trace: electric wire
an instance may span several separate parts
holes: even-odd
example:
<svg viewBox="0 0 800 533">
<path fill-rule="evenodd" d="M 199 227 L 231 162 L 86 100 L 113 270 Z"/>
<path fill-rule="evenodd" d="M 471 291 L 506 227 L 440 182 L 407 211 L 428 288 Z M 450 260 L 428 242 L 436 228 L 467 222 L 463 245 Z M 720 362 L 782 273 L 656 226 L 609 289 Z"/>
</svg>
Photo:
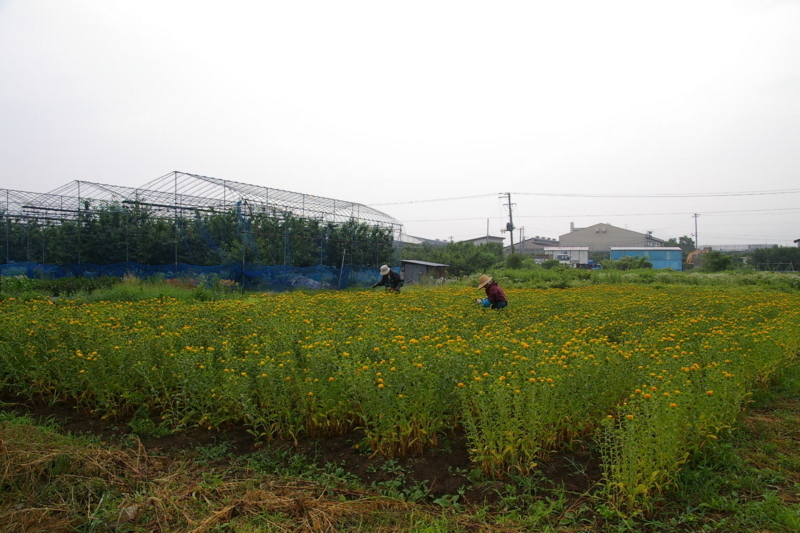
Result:
<svg viewBox="0 0 800 533">
<path fill-rule="evenodd" d="M 593 198 L 694 198 L 717 197 L 746 196 L 774 195 L 793 194 L 800 193 L 800 189 L 790 189 L 788 190 L 760 191 L 726 192 L 712 193 L 693 193 L 689 194 L 677 193 L 639 194 L 597 194 L 557 193 L 528 193 L 520 192 L 511 194 L 535 196 L 570 197 Z"/>
<path fill-rule="evenodd" d="M 673 212 L 669 213 L 636 213 L 614 214 L 588 214 L 584 213 L 580 214 L 552 215 L 516 215 L 516 217 L 522 219 L 545 218 L 566 218 L 589 217 L 618 217 L 641 216 L 662 216 L 693 215 L 694 212 Z M 703 215 L 754 213 L 774 212 L 783 211 L 799 211 L 800 207 L 795 208 L 762 209 L 752 210 L 709 211 L 702 212 Z M 503 219 L 508 218 L 503 216 L 498 216 L 494 217 L 451 218 L 429 219 L 404 220 L 404 222 L 442 222 L 483 220 L 490 219 Z"/>
<path fill-rule="evenodd" d="M 524 196 L 562 197 L 577 198 L 699 198 L 745 196 L 780 195 L 800 193 L 800 189 L 788 189 L 784 190 L 758 191 L 723 192 L 707 193 L 666 193 L 644 194 L 591 194 L 569 193 L 513 192 L 509 194 Z M 370 203 L 371 206 L 404 205 L 462 200 L 496 196 L 498 194 L 508 194 L 506 193 L 485 194 L 457 197 L 406 201 L 385 203 Z"/>
</svg>

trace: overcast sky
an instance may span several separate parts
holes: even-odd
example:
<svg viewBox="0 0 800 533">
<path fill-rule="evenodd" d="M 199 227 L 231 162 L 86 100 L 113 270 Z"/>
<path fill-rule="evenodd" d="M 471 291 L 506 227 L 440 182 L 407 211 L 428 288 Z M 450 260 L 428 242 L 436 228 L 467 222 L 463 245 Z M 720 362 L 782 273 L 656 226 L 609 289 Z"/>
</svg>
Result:
<svg viewBox="0 0 800 533">
<path fill-rule="evenodd" d="M 624 1 L 416 2 L 344 1 L 0 0 L 0 188 L 47 192 L 75 179 L 136 187 L 175 170 L 362 203 L 397 217 L 411 236 L 461 240 L 489 234 L 500 236 L 509 216 L 503 193 L 511 192 L 514 222 L 527 236 L 557 237 L 570 229 L 604 222 L 666 239 L 694 233 L 697 220 L 699 244 L 791 243 L 800 236 L 800 1 Z"/>
</svg>

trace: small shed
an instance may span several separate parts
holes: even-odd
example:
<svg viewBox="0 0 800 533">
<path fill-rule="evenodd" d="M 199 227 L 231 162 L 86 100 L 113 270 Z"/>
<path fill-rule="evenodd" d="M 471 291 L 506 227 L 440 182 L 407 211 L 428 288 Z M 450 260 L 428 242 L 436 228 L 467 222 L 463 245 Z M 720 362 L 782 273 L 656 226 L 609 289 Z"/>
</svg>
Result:
<svg viewBox="0 0 800 533">
<path fill-rule="evenodd" d="M 610 259 L 617 260 L 627 256 L 637 257 L 645 257 L 648 262 L 652 263 L 654 269 L 664 269 L 668 268 L 678 271 L 682 271 L 682 250 L 678 247 L 611 247 L 610 252 Z"/>
<path fill-rule="evenodd" d="M 424 276 L 430 279 L 440 279 L 445 277 L 445 269 L 450 265 L 414 260 L 401 260 L 401 271 L 406 282 L 420 283 Z"/>
</svg>

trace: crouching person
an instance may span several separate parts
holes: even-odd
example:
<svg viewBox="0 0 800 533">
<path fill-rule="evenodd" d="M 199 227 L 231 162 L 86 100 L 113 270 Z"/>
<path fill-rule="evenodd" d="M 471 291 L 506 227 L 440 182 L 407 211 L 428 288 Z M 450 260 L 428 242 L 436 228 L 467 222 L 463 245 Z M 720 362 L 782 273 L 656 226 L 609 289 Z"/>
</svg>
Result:
<svg viewBox="0 0 800 533">
<path fill-rule="evenodd" d="M 385 286 L 387 291 L 400 292 L 400 288 L 404 285 L 404 280 L 400 274 L 390 269 L 389 265 L 382 265 L 380 268 L 381 280 L 372 287 L 373 289 L 380 286 Z"/>
<path fill-rule="evenodd" d="M 486 275 L 481 275 L 479 279 L 478 289 L 485 288 L 486 298 L 482 299 L 478 299 L 478 302 L 485 307 L 490 307 L 493 309 L 501 309 L 507 307 L 508 303 L 506 296 L 504 292 L 493 278 Z"/>
</svg>

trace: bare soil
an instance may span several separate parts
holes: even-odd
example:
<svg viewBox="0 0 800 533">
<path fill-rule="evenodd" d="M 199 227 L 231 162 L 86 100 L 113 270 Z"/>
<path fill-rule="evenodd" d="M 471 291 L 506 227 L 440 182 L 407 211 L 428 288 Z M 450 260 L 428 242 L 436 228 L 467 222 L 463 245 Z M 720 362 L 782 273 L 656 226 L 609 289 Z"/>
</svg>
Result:
<svg viewBox="0 0 800 533">
<path fill-rule="evenodd" d="M 355 476 L 367 487 L 401 477 L 407 488 L 425 481 L 429 489 L 428 496 L 432 499 L 460 494 L 465 504 L 492 504 L 513 489 L 508 480 L 485 482 L 476 485 L 467 477 L 473 468 L 468 451 L 468 442 L 462 431 L 442 437 L 440 447 L 427 449 L 421 457 L 394 458 L 391 464 L 384 457 L 371 454 L 356 444 L 363 442 L 363 435 L 357 430 L 343 436 L 301 440 L 296 444 L 284 440 L 258 441 L 241 425 L 211 431 L 195 428 L 160 437 L 136 436 L 126 419 L 111 421 L 93 416 L 85 410 L 63 403 L 52 405 L 6 395 L 0 398 L 0 410 L 29 416 L 37 420 L 54 422 L 64 433 L 99 437 L 103 442 L 124 446 L 136 437 L 150 455 L 168 455 L 189 452 L 194 448 L 224 445 L 228 454 L 243 456 L 264 450 L 289 451 L 305 455 L 307 462 L 323 467 L 332 464 L 339 466 L 348 474 Z M 559 451 L 540 461 L 536 479 L 538 493 L 545 497 L 557 491 L 574 498 L 591 491 L 598 485 L 602 475 L 599 455 L 587 444 L 579 442 L 572 444 L 571 449 Z"/>
</svg>

